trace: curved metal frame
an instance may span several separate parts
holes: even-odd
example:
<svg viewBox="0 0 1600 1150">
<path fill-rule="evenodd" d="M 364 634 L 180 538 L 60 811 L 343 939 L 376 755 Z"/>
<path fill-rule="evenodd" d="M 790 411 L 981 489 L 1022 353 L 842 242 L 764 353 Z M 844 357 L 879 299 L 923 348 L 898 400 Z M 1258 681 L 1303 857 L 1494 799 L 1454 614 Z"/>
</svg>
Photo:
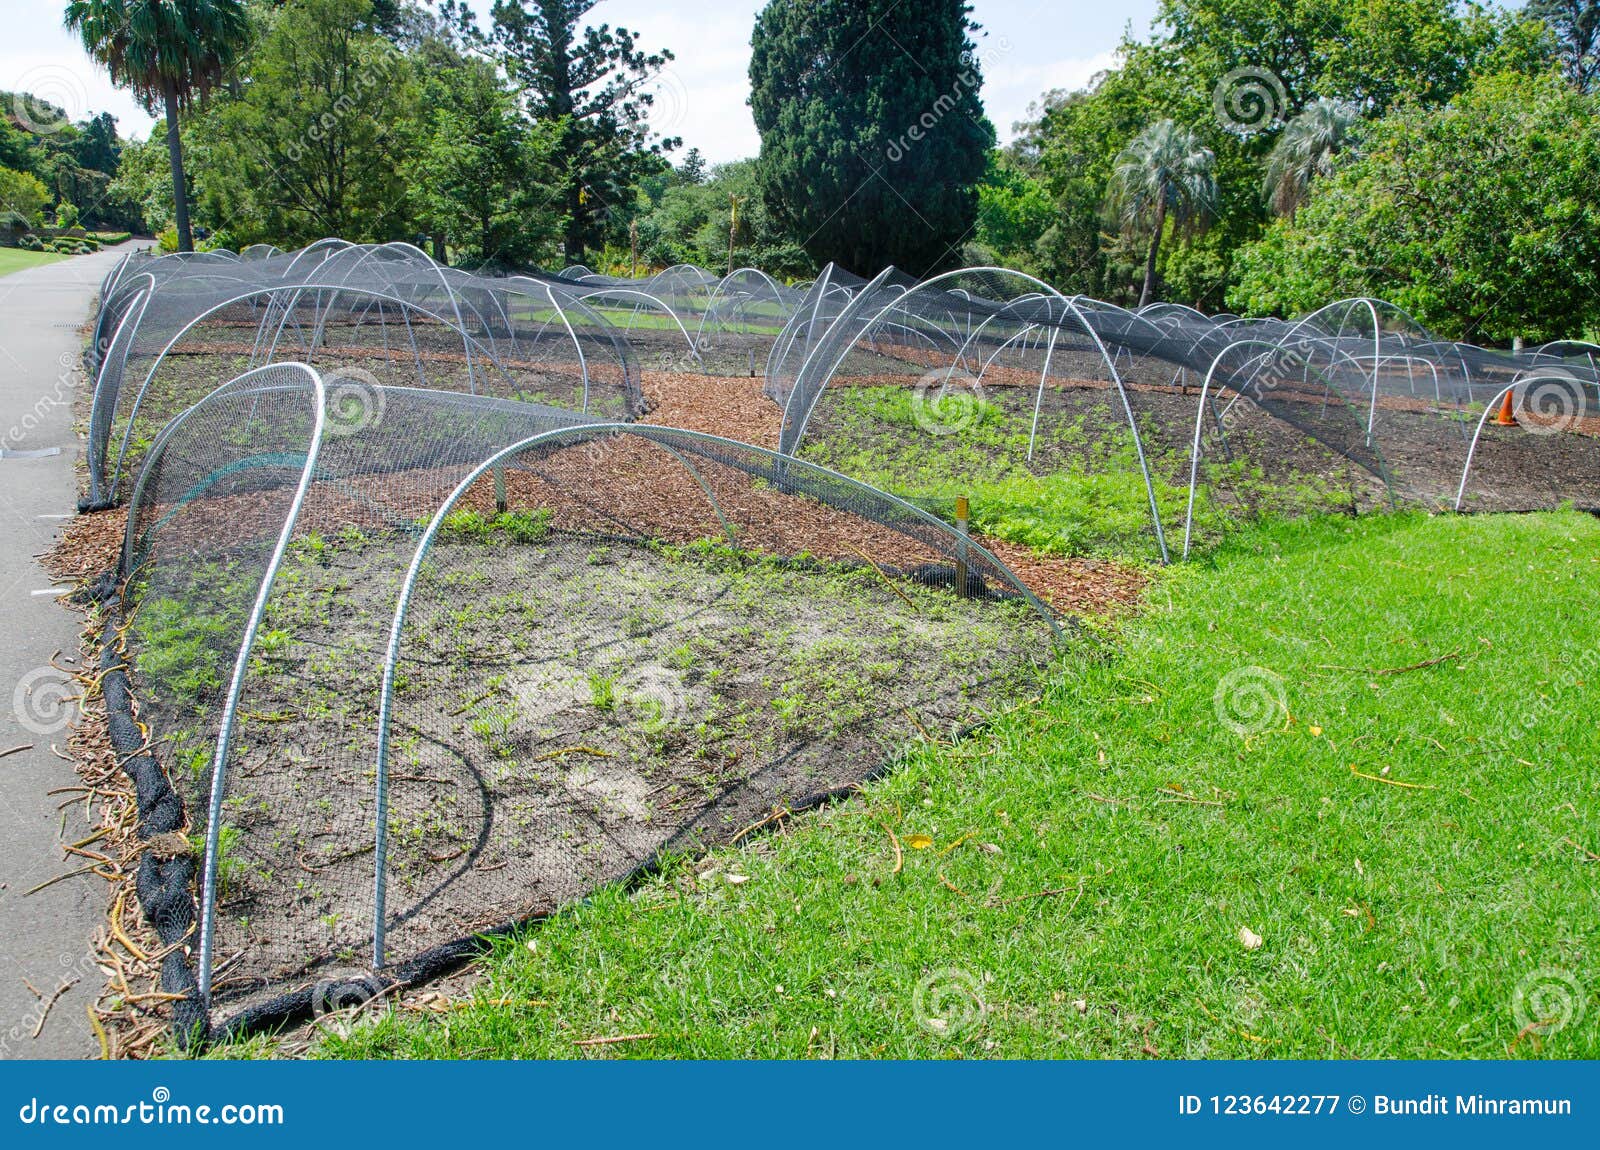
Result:
<svg viewBox="0 0 1600 1150">
<path fill-rule="evenodd" d="M 484 475 L 516 455 L 551 444 L 573 446 L 585 440 L 606 435 L 632 434 L 672 452 L 672 440 L 733 448 L 741 452 L 752 451 L 752 446 L 710 434 L 649 425 L 608 423 L 554 430 L 533 436 L 493 453 L 461 480 L 436 511 L 417 544 L 400 589 L 386 649 L 379 701 L 375 788 L 376 824 L 375 834 L 373 967 L 380 970 L 385 963 L 386 874 L 389 731 L 393 710 L 395 673 L 405 625 L 418 576 L 443 522 L 465 493 Z M 1014 586 L 1048 625 L 1054 640 L 1061 641 L 1061 631 L 1049 609 L 991 552 L 932 515 L 903 500 L 815 464 L 794 461 L 810 471 L 846 487 L 868 493 L 942 533 L 1009 576 Z M 724 524 L 718 503 L 702 480 L 701 485 Z M 753 450 L 780 460 L 781 454 L 755 447 Z"/>
</svg>

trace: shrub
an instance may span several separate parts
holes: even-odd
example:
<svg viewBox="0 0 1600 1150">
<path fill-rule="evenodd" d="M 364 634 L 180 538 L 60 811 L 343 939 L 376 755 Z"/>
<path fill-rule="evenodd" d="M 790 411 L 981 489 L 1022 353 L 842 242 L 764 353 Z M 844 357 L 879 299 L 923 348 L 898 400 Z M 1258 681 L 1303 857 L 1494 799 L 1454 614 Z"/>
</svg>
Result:
<svg viewBox="0 0 1600 1150">
<path fill-rule="evenodd" d="M 31 224 L 38 224 L 40 213 L 49 196 L 46 186 L 31 174 L 0 166 L 0 203 L 20 214 Z"/>
</svg>

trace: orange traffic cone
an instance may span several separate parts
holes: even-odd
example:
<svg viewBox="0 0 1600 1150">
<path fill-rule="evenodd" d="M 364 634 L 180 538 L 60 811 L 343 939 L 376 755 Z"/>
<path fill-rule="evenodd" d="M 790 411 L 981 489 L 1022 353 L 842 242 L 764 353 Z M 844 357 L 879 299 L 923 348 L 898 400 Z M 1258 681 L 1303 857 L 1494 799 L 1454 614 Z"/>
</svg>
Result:
<svg viewBox="0 0 1600 1150">
<path fill-rule="evenodd" d="M 1513 413 L 1513 389 L 1508 388 L 1504 394 L 1502 405 L 1494 421 L 1499 426 L 1509 427 L 1520 426 Z"/>
</svg>

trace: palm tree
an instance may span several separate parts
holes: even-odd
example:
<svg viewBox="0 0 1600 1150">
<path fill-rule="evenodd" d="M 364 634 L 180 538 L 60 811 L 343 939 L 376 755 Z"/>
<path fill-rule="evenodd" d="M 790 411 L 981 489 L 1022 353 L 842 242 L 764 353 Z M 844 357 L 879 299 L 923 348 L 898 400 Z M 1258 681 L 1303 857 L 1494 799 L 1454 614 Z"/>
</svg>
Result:
<svg viewBox="0 0 1600 1150">
<path fill-rule="evenodd" d="M 108 69 L 112 83 L 128 88 L 153 115 L 158 104 L 164 109 L 168 152 L 174 186 L 175 218 L 180 250 L 193 251 L 193 238 L 189 218 L 178 117 L 180 110 L 218 86 L 247 41 L 249 20 L 243 0 L 70 0 L 65 11 L 65 27 L 78 32 L 88 53 Z"/>
<path fill-rule="evenodd" d="M 1269 157 L 1265 177 L 1265 190 L 1274 212 L 1291 218 L 1308 197 L 1310 184 L 1314 177 L 1327 175 L 1332 171 L 1334 157 L 1346 144 L 1351 130 L 1360 118 L 1356 105 L 1322 97 L 1308 105 L 1287 124 Z"/>
<path fill-rule="evenodd" d="M 1166 119 L 1146 128 L 1118 154 L 1110 182 L 1109 201 L 1125 236 L 1131 238 L 1148 228 L 1150 238 L 1139 305 L 1147 304 L 1152 296 L 1159 249 L 1169 218 L 1176 234 L 1191 236 L 1206 226 L 1215 212 L 1216 188 L 1213 151 L 1201 145 L 1193 131 Z"/>
</svg>

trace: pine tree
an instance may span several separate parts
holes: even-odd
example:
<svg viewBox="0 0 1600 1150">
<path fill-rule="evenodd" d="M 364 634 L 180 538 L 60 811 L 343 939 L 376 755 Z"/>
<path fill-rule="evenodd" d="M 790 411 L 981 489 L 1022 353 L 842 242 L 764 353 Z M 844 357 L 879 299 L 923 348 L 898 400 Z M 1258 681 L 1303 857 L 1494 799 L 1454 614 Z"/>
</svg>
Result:
<svg viewBox="0 0 1600 1150">
<path fill-rule="evenodd" d="M 612 210 L 623 211 L 632 199 L 632 188 L 642 173 L 661 166 L 660 153 L 678 146 L 678 139 L 653 141 L 647 118 L 653 95 L 640 89 L 674 57 L 669 50 L 650 55 L 637 47 L 635 34 L 624 28 L 579 26 L 597 0 L 497 0 L 492 9 L 493 39 L 510 76 L 521 88 L 527 111 L 539 121 L 560 121 L 561 127 L 551 160 L 564 175 L 562 210 L 566 216 L 565 259 L 581 263 L 589 246 L 602 244 Z"/>
<path fill-rule="evenodd" d="M 978 98 L 982 77 L 971 36 L 978 29 L 964 0 L 929 0 L 914 4 L 891 0 L 772 0 L 758 18 L 752 42 L 751 106 L 762 141 L 759 170 L 763 200 L 773 216 L 818 263 L 830 260 L 861 274 L 872 274 L 891 263 L 919 276 L 955 263 L 976 222 L 977 190 L 996 136 Z"/>
</svg>

